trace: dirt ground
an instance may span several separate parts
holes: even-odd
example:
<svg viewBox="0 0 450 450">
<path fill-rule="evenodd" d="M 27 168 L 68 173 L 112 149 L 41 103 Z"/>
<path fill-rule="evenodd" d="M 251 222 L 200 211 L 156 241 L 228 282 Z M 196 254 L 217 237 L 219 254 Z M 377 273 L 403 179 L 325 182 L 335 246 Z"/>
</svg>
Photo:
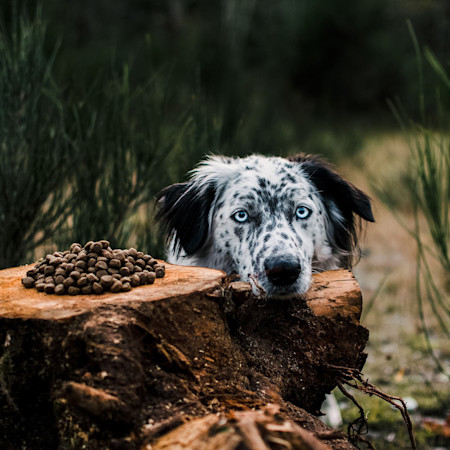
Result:
<svg viewBox="0 0 450 450">
<path fill-rule="evenodd" d="M 419 449 L 439 449 L 450 448 L 450 423 L 443 423 L 450 413 L 450 379 L 437 368 L 427 349 L 419 317 L 415 283 L 416 263 L 416 243 L 393 215 L 374 194 L 373 182 L 383 185 L 392 193 L 393 202 L 402 220 L 409 225 L 413 225 L 411 207 L 401 183 L 402 173 L 410 157 L 407 141 L 400 135 L 386 135 L 368 138 L 365 147 L 355 160 L 340 168 L 342 173 L 355 184 L 372 196 L 376 223 L 368 225 L 362 246 L 363 258 L 354 270 L 362 289 L 365 307 L 362 323 L 370 330 L 367 361 L 363 372 L 369 380 L 389 394 L 401 396 L 407 400 L 414 425 Z M 369 425 L 369 438 L 377 449 L 411 448 L 399 412 L 377 399 L 357 395 L 366 412 Z M 431 311 L 426 307 L 426 319 L 431 331 L 430 337 L 435 353 L 446 372 L 450 374 L 450 344 L 438 327 Z M 344 421 L 348 422 L 357 417 L 357 410 L 343 397 L 337 394 L 343 411 Z M 433 270 L 442 284 L 445 276 L 436 264 Z"/>
</svg>

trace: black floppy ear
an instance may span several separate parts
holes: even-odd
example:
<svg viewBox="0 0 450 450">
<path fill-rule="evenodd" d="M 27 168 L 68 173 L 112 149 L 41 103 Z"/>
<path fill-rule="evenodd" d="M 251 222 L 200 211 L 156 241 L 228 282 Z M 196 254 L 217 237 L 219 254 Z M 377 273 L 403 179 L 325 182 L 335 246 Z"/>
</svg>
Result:
<svg viewBox="0 0 450 450">
<path fill-rule="evenodd" d="M 363 192 L 347 181 L 334 171 L 332 167 L 322 159 L 315 156 L 302 154 L 288 158 L 292 161 L 300 163 L 302 171 L 306 174 L 308 178 L 314 185 L 323 198 L 328 211 L 328 215 L 332 223 L 329 236 L 340 251 L 342 255 L 348 254 L 344 261 L 348 267 L 351 267 L 351 255 L 356 249 L 358 252 L 358 229 L 354 214 L 369 222 L 375 222 L 369 197 Z"/>
<path fill-rule="evenodd" d="M 176 246 L 180 251 L 180 247 L 185 251 L 187 255 L 191 255 L 201 248 L 206 240 L 209 229 L 209 223 L 208 219 L 209 213 L 214 197 L 215 192 L 213 186 L 208 186 L 201 189 L 197 187 L 192 183 L 180 183 L 166 187 L 157 195 L 160 205 L 160 207 L 155 219 L 165 222 L 167 235 L 175 237 L 176 241 Z"/>
</svg>

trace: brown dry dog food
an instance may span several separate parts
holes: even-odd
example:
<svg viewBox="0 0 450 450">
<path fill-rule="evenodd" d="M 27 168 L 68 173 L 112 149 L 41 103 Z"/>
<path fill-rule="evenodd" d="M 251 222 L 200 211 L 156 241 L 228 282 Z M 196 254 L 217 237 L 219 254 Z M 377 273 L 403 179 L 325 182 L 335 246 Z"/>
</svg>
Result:
<svg viewBox="0 0 450 450">
<path fill-rule="evenodd" d="M 27 271 L 26 276 L 21 280 L 25 288 L 35 288 L 39 291 L 59 295 L 67 294 L 71 295 L 84 294 L 100 294 L 107 291 L 114 292 L 126 292 L 140 285 L 153 284 L 156 278 L 162 278 L 165 274 L 165 265 L 159 263 L 149 255 L 132 248 L 124 250 L 118 249 L 111 249 L 109 241 L 103 240 L 97 242 L 89 241 L 83 246 L 74 242 L 67 251 L 58 251 L 47 255 L 36 263 L 35 267 Z"/>
</svg>

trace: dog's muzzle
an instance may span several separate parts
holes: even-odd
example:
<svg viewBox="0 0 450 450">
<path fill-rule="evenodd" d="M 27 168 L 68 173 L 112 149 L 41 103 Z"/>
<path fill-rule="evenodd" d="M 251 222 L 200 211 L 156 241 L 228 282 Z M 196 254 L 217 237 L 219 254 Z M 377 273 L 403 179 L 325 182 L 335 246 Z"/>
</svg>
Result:
<svg viewBox="0 0 450 450">
<path fill-rule="evenodd" d="M 272 257 L 265 260 L 264 265 L 266 275 L 268 279 L 273 285 L 280 286 L 285 286 L 295 283 L 301 272 L 301 267 L 299 261 L 292 257 L 282 256 L 284 257 Z"/>
</svg>

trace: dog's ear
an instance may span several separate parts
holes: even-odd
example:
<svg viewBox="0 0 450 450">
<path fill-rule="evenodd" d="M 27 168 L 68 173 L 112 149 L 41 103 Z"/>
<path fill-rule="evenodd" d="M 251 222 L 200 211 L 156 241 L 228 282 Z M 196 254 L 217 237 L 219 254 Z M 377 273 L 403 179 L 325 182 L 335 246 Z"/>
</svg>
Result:
<svg viewBox="0 0 450 450">
<path fill-rule="evenodd" d="M 207 186 L 200 189 L 192 182 L 180 183 L 169 186 L 162 190 L 157 196 L 160 206 L 156 219 L 165 222 L 167 235 L 175 237 L 176 248 L 180 251 L 180 247 L 185 251 L 187 255 L 191 255 L 201 248 L 207 238 L 209 226 L 209 213 L 214 197 L 214 190 L 213 186 Z"/>
<path fill-rule="evenodd" d="M 338 248 L 343 256 L 342 261 L 347 267 L 351 267 L 352 256 L 355 252 L 359 252 L 358 243 L 358 232 L 362 224 L 356 220 L 354 214 L 367 221 L 374 222 L 370 199 L 366 194 L 344 179 L 325 161 L 319 157 L 309 155 L 301 154 L 288 159 L 301 164 L 301 169 L 323 197 L 331 223 L 331 227 L 329 231 L 329 237 Z"/>
</svg>

